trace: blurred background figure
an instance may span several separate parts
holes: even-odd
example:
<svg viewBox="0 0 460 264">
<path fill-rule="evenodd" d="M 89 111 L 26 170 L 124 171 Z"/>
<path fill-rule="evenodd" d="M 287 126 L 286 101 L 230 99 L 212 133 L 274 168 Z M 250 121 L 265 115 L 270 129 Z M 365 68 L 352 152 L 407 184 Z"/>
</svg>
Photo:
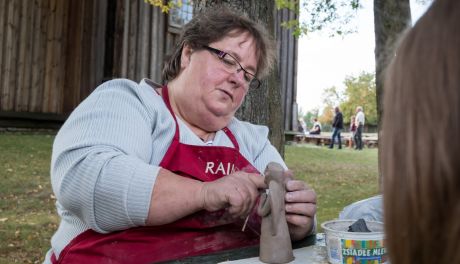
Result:
<svg viewBox="0 0 460 264">
<path fill-rule="evenodd" d="M 351 133 L 348 145 L 349 145 L 349 148 L 353 148 L 354 142 L 354 137 L 356 132 L 357 126 L 356 128 L 355 117 L 353 114 L 351 117 L 349 131 L 350 129 L 350 133 Z"/>
<path fill-rule="evenodd" d="M 341 132 L 343 128 L 343 116 L 341 112 L 339 107 L 338 106 L 334 108 L 335 114 L 332 126 L 333 127 L 333 131 L 331 141 L 329 148 L 333 148 L 335 140 L 335 138 L 337 138 L 338 144 L 338 148 L 340 149 L 342 148 L 341 139 Z"/>
<path fill-rule="evenodd" d="M 360 106 L 359 105 L 356 109 L 356 116 L 355 118 L 356 130 L 354 138 L 355 138 L 355 145 L 356 143 L 355 149 L 360 150 L 362 150 L 363 147 L 362 136 L 365 120 L 365 116 L 363 110 L 364 109 Z"/>
<path fill-rule="evenodd" d="M 314 118 L 313 122 L 314 121 L 312 129 L 309 132 L 309 134 L 316 135 L 314 134 L 319 135 L 321 132 L 321 125 L 317 118 Z"/>
</svg>

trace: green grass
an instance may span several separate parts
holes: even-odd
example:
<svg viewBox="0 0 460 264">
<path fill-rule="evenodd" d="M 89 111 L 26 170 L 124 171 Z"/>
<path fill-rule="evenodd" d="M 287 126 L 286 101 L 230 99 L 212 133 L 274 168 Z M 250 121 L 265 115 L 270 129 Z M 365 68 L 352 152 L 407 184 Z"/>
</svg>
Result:
<svg viewBox="0 0 460 264">
<path fill-rule="evenodd" d="M 55 200 L 51 188 L 49 174 L 49 167 L 52 141 L 54 137 L 50 135 L 18 134 L 1 133 L 0 138 L 0 241 L 0 263 L 40 263 L 50 244 L 50 237 L 57 227 L 58 217 L 55 212 L 54 204 Z"/>
<path fill-rule="evenodd" d="M 347 205 L 355 201 L 363 199 L 374 195 L 378 193 L 378 178 L 377 149 L 365 149 L 361 151 L 346 148 L 341 150 L 333 149 L 307 144 L 302 145 L 286 146 L 286 162 L 289 168 L 294 171 L 295 177 L 305 181 L 317 192 L 317 219 L 319 224 L 325 221 L 337 218 L 340 211 Z"/>
<path fill-rule="evenodd" d="M 49 170 L 53 135 L 39 134 L 0 133 L 0 263 L 41 263 L 46 252 L 50 246 L 50 239 L 57 227 L 59 220 L 54 207 L 55 199 L 50 185 Z M 366 149 L 360 152 L 349 149 L 331 150 L 325 147 L 319 147 L 311 145 L 286 146 L 286 162 L 297 178 L 305 180 L 318 193 L 318 223 L 336 218 L 343 207 L 351 202 L 371 196 L 378 192 L 377 177 L 377 149 Z"/>
</svg>

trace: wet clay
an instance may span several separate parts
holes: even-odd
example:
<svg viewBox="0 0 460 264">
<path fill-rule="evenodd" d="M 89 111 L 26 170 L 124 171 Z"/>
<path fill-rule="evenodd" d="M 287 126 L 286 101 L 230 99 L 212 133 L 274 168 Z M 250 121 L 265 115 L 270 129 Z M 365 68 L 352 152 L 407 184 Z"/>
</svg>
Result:
<svg viewBox="0 0 460 264">
<path fill-rule="evenodd" d="M 286 191 L 285 184 L 285 180 L 283 175 L 284 169 L 280 164 L 272 162 L 267 165 L 265 172 L 265 182 L 269 188 L 269 192 L 262 194 L 258 209 L 258 213 L 262 218 L 260 245 L 260 253 L 259 258 L 262 262 L 269 263 L 286 263 L 294 260 L 291 241 L 285 215 L 285 195 Z"/>
</svg>

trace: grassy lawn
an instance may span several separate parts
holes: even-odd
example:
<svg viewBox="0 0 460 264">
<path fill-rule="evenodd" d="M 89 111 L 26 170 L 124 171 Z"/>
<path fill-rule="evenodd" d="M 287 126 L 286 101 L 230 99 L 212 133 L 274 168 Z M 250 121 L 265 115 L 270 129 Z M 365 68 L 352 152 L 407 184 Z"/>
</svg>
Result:
<svg viewBox="0 0 460 264">
<path fill-rule="evenodd" d="M 44 254 L 49 247 L 51 235 L 57 227 L 58 219 L 54 207 L 54 197 L 52 193 L 49 176 L 49 167 L 52 141 L 54 137 L 49 135 L 28 135 L 1 133 L 0 138 L 0 241 L 0 263 L 42 263 Z"/>
<path fill-rule="evenodd" d="M 378 177 L 377 148 L 360 151 L 346 148 L 341 150 L 307 144 L 302 145 L 286 146 L 286 162 L 289 168 L 294 171 L 295 177 L 305 181 L 317 192 L 317 219 L 319 224 L 323 222 L 337 218 L 340 211 L 347 205 L 355 201 L 363 199 L 374 195 L 378 193 Z"/>
<path fill-rule="evenodd" d="M 50 245 L 50 239 L 58 224 L 59 219 L 56 214 L 54 206 L 55 199 L 52 193 L 49 176 L 49 168 L 52 143 L 54 136 L 41 134 L 0 133 L 0 263 L 41 263 L 45 253 Z M 332 150 L 325 147 L 319 147 L 311 145 L 286 146 L 286 161 L 297 177 L 306 181 L 315 189 L 318 195 L 318 222 L 334 219 L 343 207 L 351 202 L 371 196 L 378 192 L 377 179 L 377 149 L 367 149 L 358 152 L 350 149 Z"/>
</svg>

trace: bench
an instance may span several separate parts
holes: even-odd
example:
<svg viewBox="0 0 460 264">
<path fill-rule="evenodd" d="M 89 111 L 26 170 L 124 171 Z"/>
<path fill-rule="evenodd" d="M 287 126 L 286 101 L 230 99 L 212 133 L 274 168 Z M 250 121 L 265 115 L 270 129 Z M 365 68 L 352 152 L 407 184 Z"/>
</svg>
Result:
<svg viewBox="0 0 460 264">
<path fill-rule="evenodd" d="M 318 135 L 305 134 L 300 132 L 294 131 L 285 131 L 285 138 L 286 142 L 304 143 L 308 143 L 315 144 L 321 146 L 330 145 L 331 141 L 331 132 L 323 132 L 322 134 Z M 364 145 L 368 148 L 374 148 L 378 147 L 378 140 L 375 134 L 363 134 L 362 140 Z M 342 133 L 341 139 L 343 147 L 351 146 L 350 143 L 351 137 L 351 133 Z M 354 146 L 354 141 L 352 145 Z"/>
<path fill-rule="evenodd" d="M 298 142 L 303 142 L 303 140 L 305 136 L 305 134 L 301 132 L 293 131 L 286 131 L 284 132 L 285 136 L 285 141 L 287 142 L 291 141 Z"/>
</svg>

